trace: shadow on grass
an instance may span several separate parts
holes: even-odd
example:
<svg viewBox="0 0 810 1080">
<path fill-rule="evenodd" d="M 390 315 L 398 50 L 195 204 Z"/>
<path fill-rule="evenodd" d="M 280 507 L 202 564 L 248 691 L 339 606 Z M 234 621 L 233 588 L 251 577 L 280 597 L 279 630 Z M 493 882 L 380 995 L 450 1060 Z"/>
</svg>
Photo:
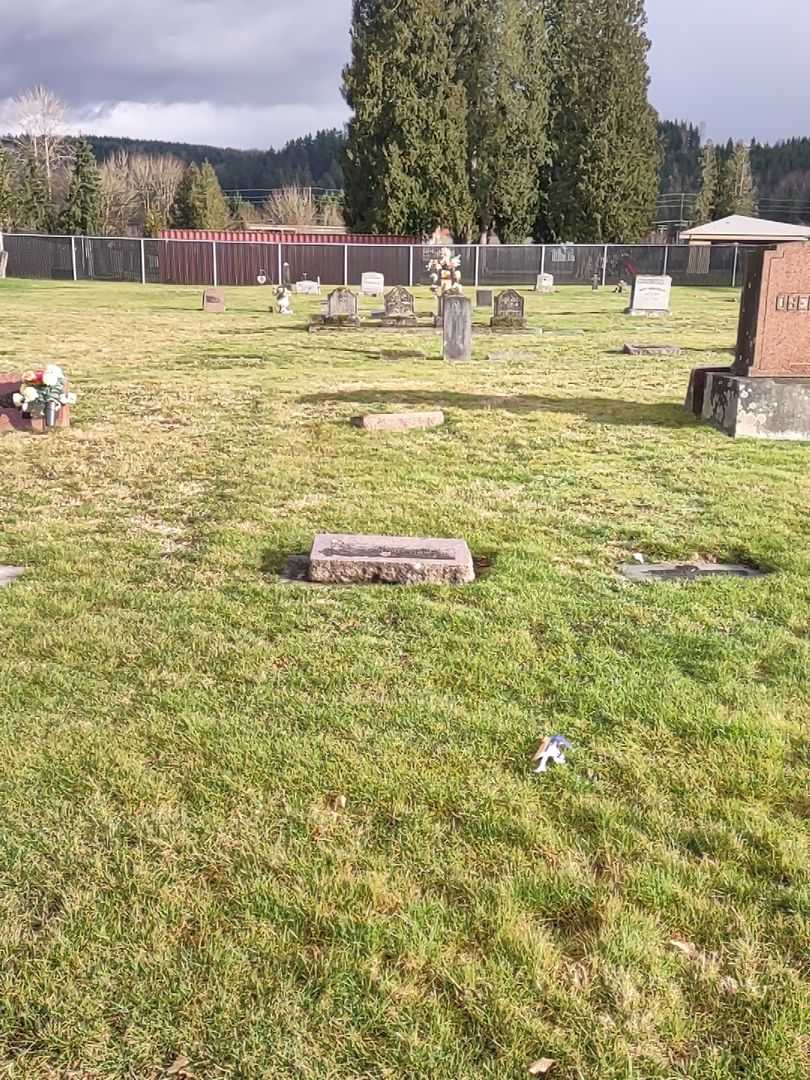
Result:
<svg viewBox="0 0 810 1080">
<path fill-rule="evenodd" d="M 598 423 L 624 425 L 638 425 L 649 424 L 678 428 L 698 426 L 696 418 L 684 410 L 681 403 L 636 402 L 594 397 L 560 397 L 531 395 L 504 396 L 481 394 L 471 394 L 447 391 L 390 390 L 369 388 L 352 391 L 328 392 L 303 396 L 298 399 L 299 404 L 337 404 L 342 403 L 364 405 L 433 405 L 437 407 L 455 408 L 477 411 L 496 409 L 518 414 L 541 412 L 570 413 Z"/>
</svg>

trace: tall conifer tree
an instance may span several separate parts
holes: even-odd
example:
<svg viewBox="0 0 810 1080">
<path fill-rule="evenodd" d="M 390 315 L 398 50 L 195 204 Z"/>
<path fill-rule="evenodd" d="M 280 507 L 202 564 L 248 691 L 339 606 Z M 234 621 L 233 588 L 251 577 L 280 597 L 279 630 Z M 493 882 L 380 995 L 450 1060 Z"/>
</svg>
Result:
<svg viewBox="0 0 810 1080">
<path fill-rule="evenodd" d="M 101 186 L 99 170 L 90 145 L 86 140 L 80 138 L 75 148 L 73 171 L 67 193 L 65 205 L 59 220 L 59 231 L 69 234 L 98 235 L 100 229 L 101 207 Z"/>
<path fill-rule="evenodd" d="M 13 170 L 9 156 L 4 150 L 0 149 L 0 230 L 8 230 L 12 228 L 15 221 L 17 202 Z"/>
<path fill-rule="evenodd" d="M 739 141 L 731 150 L 730 154 L 724 163 L 720 175 L 717 205 L 717 217 L 723 217 L 736 214 L 751 216 L 756 212 L 757 205 L 756 192 L 752 174 L 750 147 Z"/>
<path fill-rule="evenodd" d="M 51 223 L 52 208 L 48 192 L 46 177 L 43 168 L 32 155 L 25 166 L 19 191 L 18 208 L 18 227 L 27 231 L 38 232 L 46 231 Z"/>
<path fill-rule="evenodd" d="M 649 70 L 644 0 L 547 0 L 550 35 L 550 63 L 554 72 L 550 129 L 552 165 L 545 178 L 539 233 L 544 239 L 586 242 L 625 242 L 643 238 L 652 220 L 657 192 L 661 150 L 658 137 L 656 115 L 648 101 Z"/>
<path fill-rule="evenodd" d="M 698 225 L 712 221 L 716 215 L 719 192 L 719 173 L 717 152 L 712 142 L 708 141 L 701 151 L 701 186 L 694 212 L 695 220 Z"/>
<path fill-rule="evenodd" d="M 230 221 L 230 211 L 213 167 L 206 160 L 201 167 L 194 162 L 189 165 L 178 187 L 171 215 L 173 225 L 182 228 L 209 229 L 226 229 Z"/>
<path fill-rule="evenodd" d="M 365 231 L 428 234 L 438 225 L 448 227 L 456 236 L 470 236 L 474 228 L 474 210 L 468 175 L 467 92 L 460 78 L 457 35 L 468 0 L 403 0 L 395 5 L 388 0 L 353 0 L 352 59 L 344 71 L 343 93 L 354 114 L 349 123 L 344 165 L 346 219 L 351 227 Z"/>
</svg>

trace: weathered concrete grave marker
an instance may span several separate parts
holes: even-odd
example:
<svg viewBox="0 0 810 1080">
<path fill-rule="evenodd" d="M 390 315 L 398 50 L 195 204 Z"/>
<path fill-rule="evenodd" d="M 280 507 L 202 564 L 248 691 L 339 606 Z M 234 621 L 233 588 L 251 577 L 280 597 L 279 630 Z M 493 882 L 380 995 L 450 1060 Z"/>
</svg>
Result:
<svg viewBox="0 0 810 1080">
<path fill-rule="evenodd" d="M 385 296 L 385 304 L 382 316 L 382 322 L 384 326 L 404 327 L 417 325 L 418 321 L 415 311 L 415 300 L 413 294 L 403 287 L 398 286 L 391 289 Z"/>
<path fill-rule="evenodd" d="M 202 311 L 210 313 L 224 313 L 226 309 L 225 300 L 225 293 L 224 289 L 210 287 L 205 290 L 202 301 Z"/>
<path fill-rule="evenodd" d="M 487 308 L 491 309 L 493 306 L 493 290 L 489 289 L 480 289 L 476 291 L 476 308 Z"/>
<path fill-rule="evenodd" d="M 637 275 L 634 279 L 630 305 L 625 313 L 632 316 L 655 316 L 671 314 L 671 300 L 672 278 L 667 275 Z"/>
<path fill-rule="evenodd" d="M 554 292 L 554 275 L 547 273 L 537 275 L 534 291 L 541 294 L 550 294 Z"/>
<path fill-rule="evenodd" d="M 670 345 L 628 344 L 623 345 L 623 352 L 628 355 L 637 356 L 643 356 L 668 355 L 675 356 L 680 355 L 682 351 L 680 347 Z"/>
<path fill-rule="evenodd" d="M 338 327 L 355 327 L 359 324 L 358 307 L 358 296 L 347 288 L 341 287 L 335 289 L 328 294 L 326 313 L 324 317 L 324 325 Z"/>
<path fill-rule="evenodd" d="M 734 363 L 729 367 L 699 367 L 692 372 L 686 402 L 686 408 L 733 437 L 745 436 L 778 440 L 810 440 L 810 245 L 790 243 L 769 248 L 753 249 L 746 254 L 742 298 Z"/>
<path fill-rule="evenodd" d="M 373 272 L 364 272 L 361 276 L 361 293 L 365 296 L 378 296 L 384 294 L 385 284 L 385 279 L 383 273 Z"/>
<path fill-rule="evenodd" d="M 441 426 L 445 421 L 444 413 L 440 410 L 433 411 L 394 413 L 373 413 L 352 417 L 351 422 L 353 426 L 367 430 L 376 431 L 399 431 L 415 429 L 426 429 Z"/>
<path fill-rule="evenodd" d="M 489 325 L 494 329 L 503 330 L 524 329 L 526 325 L 525 314 L 525 301 L 522 295 L 514 289 L 506 289 L 495 298 L 494 313 Z"/>
<path fill-rule="evenodd" d="M 395 584 L 460 584 L 472 582 L 475 578 L 473 559 L 465 540 L 326 533 L 315 536 L 310 556 L 308 576 L 314 582 L 336 584 L 388 583 Z"/>
<path fill-rule="evenodd" d="M 741 564 L 720 564 L 697 560 L 683 563 L 671 562 L 656 564 L 623 564 L 618 568 L 622 576 L 635 583 L 693 581 L 704 578 L 732 577 L 751 578 L 764 576 L 762 571 Z"/>
<path fill-rule="evenodd" d="M 469 298 L 457 295 L 447 295 L 442 299 L 443 356 L 445 360 L 456 361 L 466 361 L 472 358 L 472 306 Z"/>
</svg>

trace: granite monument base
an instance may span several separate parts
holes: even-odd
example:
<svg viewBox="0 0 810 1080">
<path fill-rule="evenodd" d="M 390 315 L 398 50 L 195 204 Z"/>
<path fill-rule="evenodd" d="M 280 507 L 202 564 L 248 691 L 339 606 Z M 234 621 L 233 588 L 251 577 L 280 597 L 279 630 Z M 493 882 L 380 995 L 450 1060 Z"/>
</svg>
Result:
<svg viewBox="0 0 810 1080">
<path fill-rule="evenodd" d="M 684 406 L 687 411 L 692 413 L 700 419 L 703 414 L 703 406 L 707 379 L 710 374 L 719 373 L 731 373 L 731 367 L 727 366 L 701 367 L 693 369 L 691 373 Z"/>
<path fill-rule="evenodd" d="M 784 377 L 780 378 L 746 377 L 721 371 L 707 373 L 703 401 L 702 418 L 730 436 L 789 441 L 810 441 L 810 378 Z"/>
</svg>

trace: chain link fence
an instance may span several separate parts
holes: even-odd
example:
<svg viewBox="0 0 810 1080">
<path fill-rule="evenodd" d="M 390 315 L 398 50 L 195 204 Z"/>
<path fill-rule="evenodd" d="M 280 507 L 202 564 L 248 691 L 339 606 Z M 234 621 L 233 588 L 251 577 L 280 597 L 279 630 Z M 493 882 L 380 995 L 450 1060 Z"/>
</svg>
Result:
<svg viewBox="0 0 810 1080">
<path fill-rule="evenodd" d="M 430 285 L 427 263 L 441 251 L 441 246 L 333 243 L 293 243 L 52 236 L 37 234 L 0 234 L 0 247 L 9 253 L 7 273 L 9 277 L 205 286 L 210 285 L 235 286 L 255 284 L 260 275 L 275 285 L 289 272 L 289 280 L 318 279 L 325 285 L 360 286 L 362 274 L 372 270 L 383 274 L 387 286 Z M 742 250 L 738 245 L 556 245 L 454 245 L 451 250 L 460 257 L 463 284 L 486 287 L 533 286 L 539 273 L 552 273 L 557 285 L 617 284 L 621 279 L 630 282 L 635 274 L 671 274 L 675 285 L 734 286 L 741 284 Z"/>
</svg>

